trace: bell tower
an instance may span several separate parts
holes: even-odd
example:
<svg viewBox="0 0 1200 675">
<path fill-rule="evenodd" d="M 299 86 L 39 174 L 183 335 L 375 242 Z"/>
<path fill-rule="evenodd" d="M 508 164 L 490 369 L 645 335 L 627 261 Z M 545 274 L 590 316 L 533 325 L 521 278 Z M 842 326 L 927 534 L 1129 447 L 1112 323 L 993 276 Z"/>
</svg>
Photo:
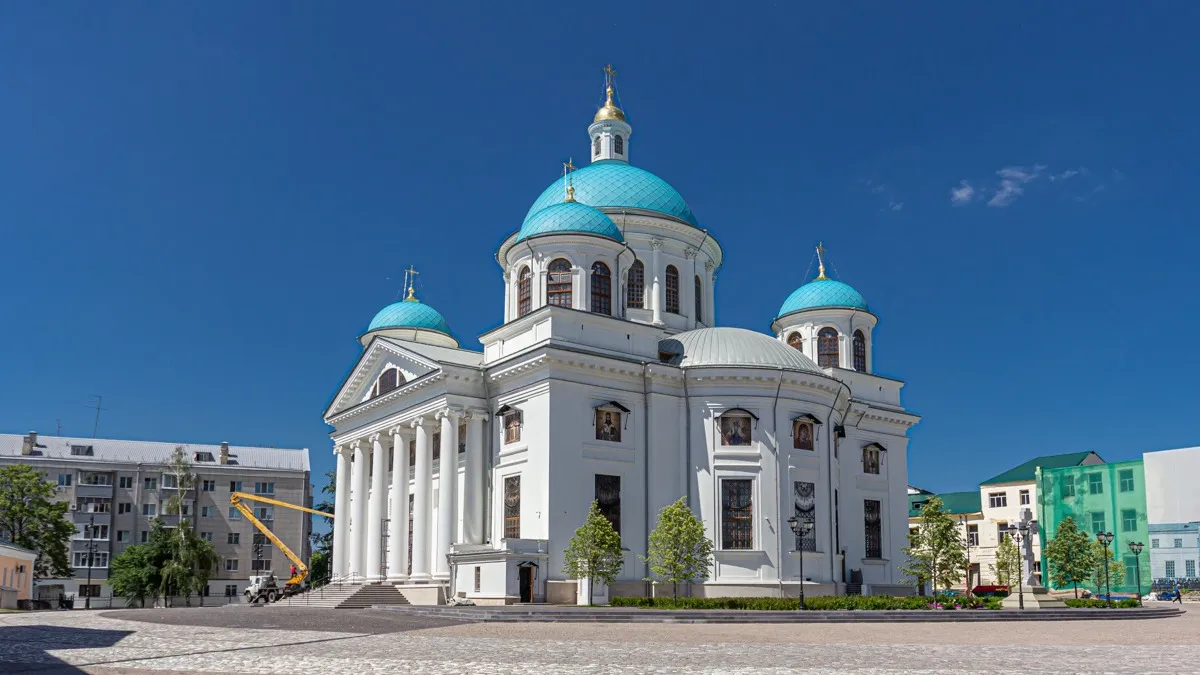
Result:
<svg viewBox="0 0 1200 675">
<path fill-rule="evenodd" d="M 616 160 L 628 162 L 629 138 L 631 134 L 631 127 L 626 121 L 625 113 L 614 103 L 615 81 L 616 71 L 608 64 L 604 69 L 606 81 L 606 102 L 595 114 L 593 122 L 588 128 L 591 145 L 590 156 L 593 162 L 601 160 Z"/>
</svg>

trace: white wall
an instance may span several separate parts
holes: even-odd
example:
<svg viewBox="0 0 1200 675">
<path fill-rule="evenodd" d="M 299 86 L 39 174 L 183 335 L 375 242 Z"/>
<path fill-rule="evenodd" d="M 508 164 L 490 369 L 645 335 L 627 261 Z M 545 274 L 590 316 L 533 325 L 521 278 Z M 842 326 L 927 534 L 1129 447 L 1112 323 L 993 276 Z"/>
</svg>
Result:
<svg viewBox="0 0 1200 675">
<path fill-rule="evenodd" d="M 1146 487 L 1147 515 L 1149 525 L 1183 523 L 1200 521 L 1200 490 L 1197 486 L 1197 478 L 1200 474 L 1200 447 L 1143 453 Z"/>
</svg>

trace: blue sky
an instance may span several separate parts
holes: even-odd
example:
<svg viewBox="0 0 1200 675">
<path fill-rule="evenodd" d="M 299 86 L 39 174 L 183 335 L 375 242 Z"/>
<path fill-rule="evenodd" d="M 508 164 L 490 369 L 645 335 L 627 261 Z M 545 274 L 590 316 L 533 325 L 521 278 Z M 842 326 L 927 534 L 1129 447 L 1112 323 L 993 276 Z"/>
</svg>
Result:
<svg viewBox="0 0 1200 675">
<path fill-rule="evenodd" d="M 962 489 L 1034 455 L 1092 449 L 1111 460 L 1135 458 L 1142 451 L 1199 444 L 1196 420 L 1200 366 L 1189 345 L 1198 325 L 1196 162 L 1200 149 L 1195 3 L 1006 4 L 926 3 L 628 4 L 599 11 L 561 3 L 505 7 L 415 3 L 6 3 L 0 10 L 0 316 L 0 431 L 92 434 L 91 395 L 105 396 L 100 436 L 311 448 L 315 474 L 333 466 L 322 410 L 360 350 L 355 338 L 377 310 L 396 298 L 409 263 L 421 270 L 419 296 L 442 311 L 465 345 L 500 322 L 503 291 L 493 254 L 569 156 L 587 156 L 586 127 L 602 98 L 603 64 L 616 65 L 620 98 L 633 126 L 631 159 L 671 181 L 727 252 L 717 288 L 717 322 L 765 331 L 783 299 L 806 279 L 816 241 L 826 242 L 834 276 L 859 288 L 878 315 L 876 371 L 908 381 L 903 400 L 925 419 L 911 434 L 909 481 L 934 490 Z"/>
</svg>

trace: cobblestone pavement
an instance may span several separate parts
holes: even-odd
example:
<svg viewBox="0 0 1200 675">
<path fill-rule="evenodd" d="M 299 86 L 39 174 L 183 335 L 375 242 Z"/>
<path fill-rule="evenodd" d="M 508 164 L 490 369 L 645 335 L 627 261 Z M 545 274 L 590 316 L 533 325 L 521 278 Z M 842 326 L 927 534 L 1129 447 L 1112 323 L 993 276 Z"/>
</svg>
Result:
<svg viewBox="0 0 1200 675">
<path fill-rule="evenodd" d="M 281 611 L 246 608 L 215 608 L 92 613 L 66 612 L 0 615 L 0 674 L 57 673 L 104 675 L 195 673 L 355 673 L 556 673 L 569 674 L 684 673 L 857 673 L 863 675 L 917 673 L 1200 673 L 1200 612 L 1166 620 L 976 624 L 771 624 L 767 625 L 591 624 L 462 624 L 399 622 L 385 612 L 334 610 Z"/>
</svg>

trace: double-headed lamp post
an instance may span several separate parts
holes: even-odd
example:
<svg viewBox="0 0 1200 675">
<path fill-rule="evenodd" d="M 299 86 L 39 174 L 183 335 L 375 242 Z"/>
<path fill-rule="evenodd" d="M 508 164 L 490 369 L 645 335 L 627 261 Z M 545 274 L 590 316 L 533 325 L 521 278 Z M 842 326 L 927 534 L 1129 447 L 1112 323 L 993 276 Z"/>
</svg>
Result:
<svg viewBox="0 0 1200 675">
<path fill-rule="evenodd" d="M 1017 561 L 1018 563 L 1018 609 L 1024 610 L 1023 595 L 1023 563 L 1024 553 L 1021 545 L 1028 537 L 1031 529 L 1027 523 L 1023 522 L 1018 525 L 1009 525 L 1007 532 L 1017 545 L 1018 553 Z"/>
<path fill-rule="evenodd" d="M 803 563 L 804 559 L 804 548 L 803 543 L 804 537 L 812 531 L 814 524 L 807 520 L 803 520 L 794 515 L 790 518 L 787 521 L 791 530 L 796 537 L 797 549 L 799 556 L 800 590 L 800 605 L 801 609 L 805 609 L 805 596 Z"/>
<path fill-rule="evenodd" d="M 1135 556 L 1135 575 L 1137 580 L 1138 606 L 1142 607 L 1142 595 L 1140 581 L 1140 554 L 1144 547 L 1144 543 L 1130 541 L 1128 545 L 1130 550 Z"/>
<path fill-rule="evenodd" d="M 94 519 L 94 514 L 89 517 L 89 523 L 85 530 L 85 536 L 87 548 L 87 591 L 85 595 L 85 609 L 90 609 L 90 601 L 92 589 L 92 570 L 95 546 L 94 539 L 95 528 Z"/>
<path fill-rule="evenodd" d="M 1097 541 L 1103 545 L 1104 549 L 1105 585 L 1106 593 L 1106 602 L 1110 609 L 1112 605 L 1110 580 L 1109 573 L 1109 546 L 1113 543 L 1114 535 L 1110 532 L 1098 532 L 1096 535 Z"/>
</svg>

